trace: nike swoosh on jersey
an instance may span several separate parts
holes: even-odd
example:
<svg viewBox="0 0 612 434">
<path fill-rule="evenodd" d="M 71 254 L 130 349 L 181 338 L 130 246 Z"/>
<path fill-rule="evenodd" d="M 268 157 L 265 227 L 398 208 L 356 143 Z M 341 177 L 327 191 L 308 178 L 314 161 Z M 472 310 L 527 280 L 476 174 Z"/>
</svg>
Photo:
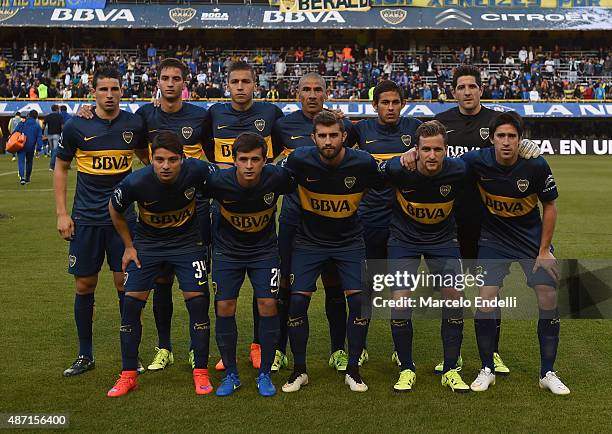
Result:
<svg viewBox="0 0 612 434">
<path fill-rule="evenodd" d="M 144 206 L 148 206 L 156 203 L 159 201 L 146 202 L 146 200 L 143 204 Z"/>
<path fill-rule="evenodd" d="M 376 140 L 365 140 L 365 144 L 368 144 L 376 142 L 378 140 L 374 139 Z"/>
<path fill-rule="evenodd" d="M 152 133 L 159 131 L 156 129 L 152 129 L 154 130 L 150 130 L 147 132 Z"/>
<path fill-rule="evenodd" d="M 295 140 L 304 137 L 302 136 L 291 136 L 291 140 Z"/>
<path fill-rule="evenodd" d="M 198 285 L 201 286 L 205 285 L 207 282 L 205 281 L 198 281 Z"/>
<path fill-rule="evenodd" d="M 407 194 L 415 191 L 417 190 L 412 189 L 414 190 L 402 190 L 402 193 Z"/>
<path fill-rule="evenodd" d="M 97 137 L 98 136 L 93 136 L 89 137 L 84 137 L 83 140 L 86 141 L 86 142 L 91 140 Z"/>
<path fill-rule="evenodd" d="M 483 181 L 491 181 L 494 179 L 490 178 L 480 177 L 480 180 Z"/>
<path fill-rule="evenodd" d="M 238 201 L 226 200 L 221 201 L 225 204 L 230 204 L 235 203 Z"/>
<path fill-rule="evenodd" d="M 320 180 L 318 179 L 311 179 L 307 177 L 306 180 L 308 182 L 315 182 Z"/>
<path fill-rule="evenodd" d="M 447 130 L 447 134 L 453 132 L 457 131 L 454 129 L 449 129 L 451 130 Z"/>
<path fill-rule="evenodd" d="M 229 125 L 218 125 L 217 128 L 218 130 L 223 129 L 229 127 Z"/>
</svg>

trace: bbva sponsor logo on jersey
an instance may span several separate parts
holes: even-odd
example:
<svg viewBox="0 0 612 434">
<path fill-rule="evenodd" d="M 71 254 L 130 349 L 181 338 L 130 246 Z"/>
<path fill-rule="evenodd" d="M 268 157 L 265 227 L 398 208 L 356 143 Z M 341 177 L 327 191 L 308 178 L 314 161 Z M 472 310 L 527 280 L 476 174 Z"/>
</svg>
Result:
<svg viewBox="0 0 612 434">
<path fill-rule="evenodd" d="M 322 23 L 331 22 L 344 23 L 346 22 L 339 11 L 317 12 L 291 12 L 285 13 L 277 11 L 265 11 L 263 21 L 265 23 L 278 23 L 282 22 L 289 23 L 300 23 L 304 22 L 315 23 Z"/>
<path fill-rule="evenodd" d="M 192 136 L 193 132 L 193 128 L 188 126 L 186 127 L 182 127 L 181 132 L 184 138 L 187 140 Z"/>
<path fill-rule="evenodd" d="M 128 144 L 130 144 L 134 136 L 134 133 L 131 131 L 124 131 L 122 134 L 124 141 Z"/>
<path fill-rule="evenodd" d="M 450 193 L 451 189 L 451 185 L 441 185 L 440 188 L 440 194 L 444 197 L 445 197 Z"/>
<path fill-rule="evenodd" d="M 267 194 L 263 196 L 264 201 L 267 205 L 271 205 L 273 202 L 275 197 L 275 193 L 273 192 Z"/>
<path fill-rule="evenodd" d="M 130 169 L 130 159 L 125 155 L 123 156 L 92 156 L 92 169 L 97 170 L 113 170 L 111 169 L 117 170 Z"/>
<path fill-rule="evenodd" d="M 310 198 L 310 202 L 312 209 L 317 211 L 332 212 L 338 213 L 339 212 L 351 212 L 350 202 L 346 199 L 335 200 L 331 199 L 322 199 Z"/>
<path fill-rule="evenodd" d="M 149 219 L 150 223 L 154 226 L 165 227 L 175 227 L 180 226 L 190 219 L 194 214 L 194 208 L 186 208 L 174 214 L 170 213 L 166 214 L 159 214 L 149 213 Z"/>
<path fill-rule="evenodd" d="M 448 216 L 444 208 L 435 206 L 437 204 L 431 204 L 431 206 L 427 206 L 423 204 L 420 206 L 416 206 L 408 201 L 406 205 L 406 210 L 407 214 L 413 218 L 418 221 L 425 220 L 424 223 L 437 223 L 445 220 Z"/>
<path fill-rule="evenodd" d="M 86 22 L 92 21 L 107 22 L 125 21 L 126 22 L 136 22 L 130 9 L 112 9 L 108 10 L 102 9 L 73 9 L 55 8 L 50 19 L 52 21 L 63 21 Z"/>
<path fill-rule="evenodd" d="M 271 218 L 271 214 L 262 214 L 258 215 L 230 215 L 230 221 L 234 227 L 240 230 L 249 232 L 254 231 L 258 231 L 262 229 L 267 226 Z"/>
<path fill-rule="evenodd" d="M 402 143 L 407 147 L 410 147 L 411 143 L 411 135 L 409 135 L 405 134 L 407 135 L 402 135 L 401 138 Z"/>
<path fill-rule="evenodd" d="M 345 186 L 349 189 L 350 189 L 355 185 L 356 181 L 356 177 L 355 177 L 349 176 L 351 177 L 345 177 L 344 182 Z"/>
<path fill-rule="evenodd" d="M 480 128 L 480 137 L 484 140 L 486 140 L 489 136 L 489 128 Z"/>
<path fill-rule="evenodd" d="M 519 191 L 524 192 L 528 189 L 529 185 L 529 181 L 525 179 L 521 179 L 517 180 L 517 186 L 519 190 Z"/>
<path fill-rule="evenodd" d="M 254 125 L 258 131 L 262 132 L 264 130 L 265 126 L 265 120 L 263 119 L 258 119 L 254 121 Z"/>
<path fill-rule="evenodd" d="M 195 192 L 195 187 L 191 187 L 184 191 L 184 193 L 185 197 L 189 200 L 192 200 L 194 196 Z"/>
</svg>

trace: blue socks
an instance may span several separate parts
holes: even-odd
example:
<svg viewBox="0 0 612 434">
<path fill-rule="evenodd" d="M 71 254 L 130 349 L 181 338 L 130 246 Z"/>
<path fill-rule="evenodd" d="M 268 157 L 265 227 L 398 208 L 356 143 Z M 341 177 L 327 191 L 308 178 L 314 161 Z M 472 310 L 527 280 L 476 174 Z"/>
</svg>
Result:
<svg viewBox="0 0 612 434">
<path fill-rule="evenodd" d="M 443 374 L 456 367 L 458 356 L 459 358 L 463 335 L 463 329 L 464 325 L 463 312 L 463 308 L 442 308 L 441 338 L 442 336 L 444 359 L 444 363 Z"/>
<path fill-rule="evenodd" d="M 129 296 L 125 296 L 122 318 L 120 329 L 120 335 L 122 358 L 123 371 L 133 371 L 137 370 L 138 362 L 138 352 L 142 334 L 141 315 L 146 302 Z"/>
<path fill-rule="evenodd" d="M 325 311 L 329 326 L 329 330 L 331 342 L 331 353 L 332 353 L 338 350 L 344 350 L 345 346 L 347 314 L 346 309 L 346 300 L 343 290 L 339 287 L 325 287 Z"/>
<path fill-rule="evenodd" d="M 301 368 L 305 373 L 306 365 L 306 352 L 309 333 L 308 309 L 310 302 L 310 298 L 299 293 L 291 294 L 289 313 L 289 318 L 287 324 L 291 348 L 294 358 L 294 365 Z"/>
<path fill-rule="evenodd" d="M 491 312 L 484 312 L 478 309 L 475 314 L 475 327 L 477 344 L 482 364 L 482 368 L 488 367 L 494 373 L 494 368 L 493 355 L 495 347 L 496 325 L 496 315 L 495 311 Z"/>
<path fill-rule="evenodd" d="M 93 360 L 93 342 L 92 333 L 93 315 L 95 298 L 94 293 L 83 295 L 75 294 L 74 309 L 74 314 L 79 342 L 79 354 Z"/>
<path fill-rule="evenodd" d="M 259 327 L 259 335 L 261 339 L 261 365 L 259 370 L 259 374 L 269 374 L 271 370 L 271 366 L 274 360 L 275 352 L 280 332 L 280 324 L 278 315 L 272 316 L 260 316 Z"/>
<path fill-rule="evenodd" d="M 358 364 L 359 358 L 365 345 L 368 329 L 369 318 L 362 316 L 364 311 L 363 306 L 365 298 L 367 295 L 363 290 L 346 297 L 349 309 L 347 324 L 348 356 L 348 367 L 358 368 Z"/>
<path fill-rule="evenodd" d="M 210 320 L 208 312 L 209 306 L 209 294 L 203 294 L 185 301 L 189 314 L 189 326 L 191 341 L 191 347 L 194 352 L 194 361 L 196 369 L 206 369 L 208 365 L 210 334 Z"/>
<path fill-rule="evenodd" d="M 541 367 L 540 376 L 542 379 L 548 371 L 554 371 L 554 363 L 556 359 L 557 350 L 559 342 L 560 324 L 558 308 L 550 310 L 539 309 L 539 318 L 537 330 L 540 348 Z"/>
<path fill-rule="evenodd" d="M 411 369 L 414 373 L 415 369 L 413 361 L 412 349 L 413 339 L 413 325 L 411 319 L 411 309 L 407 310 L 392 309 L 391 314 L 391 329 L 394 346 L 401 364 L 400 370 Z"/>
<path fill-rule="evenodd" d="M 227 374 L 237 374 L 236 358 L 237 336 L 237 329 L 235 316 L 227 317 L 217 316 L 216 321 L 216 340 Z"/>
<path fill-rule="evenodd" d="M 158 336 L 158 347 L 172 352 L 171 335 L 171 323 L 173 311 L 172 288 L 173 284 L 171 281 L 170 283 L 155 283 L 155 288 L 153 292 L 153 310 Z"/>
</svg>

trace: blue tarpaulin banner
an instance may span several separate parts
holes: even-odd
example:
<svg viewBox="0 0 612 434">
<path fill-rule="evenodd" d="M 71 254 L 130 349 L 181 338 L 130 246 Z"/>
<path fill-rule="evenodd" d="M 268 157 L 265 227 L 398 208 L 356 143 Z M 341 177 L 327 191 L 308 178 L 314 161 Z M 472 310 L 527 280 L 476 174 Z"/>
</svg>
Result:
<svg viewBox="0 0 612 434">
<path fill-rule="evenodd" d="M 30 8 L 34 9 L 45 8 L 84 9 L 82 8 L 103 9 L 106 7 L 106 0 L 0 0 L 0 9 L 9 8 Z"/>
</svg>

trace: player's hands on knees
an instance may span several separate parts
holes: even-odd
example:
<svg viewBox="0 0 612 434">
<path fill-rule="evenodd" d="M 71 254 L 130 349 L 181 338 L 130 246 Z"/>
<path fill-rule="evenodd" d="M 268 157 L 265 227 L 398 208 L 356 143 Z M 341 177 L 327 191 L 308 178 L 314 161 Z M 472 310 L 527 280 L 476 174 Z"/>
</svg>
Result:
<svg viewBox="0 0 612 434">
<path fill-rule="evenodd" d="M 403 167 L 411 171 L 417 170 L 416 169 L 416 163 L 418 156 L 416 151 L 417 150 L 413 148 L 408 151 L 404 152 L 400 157 L 400 162 Z"/>
<path fill-rule="evenodd" d="M 541 153 L 541 148 L 533 141 L 529 139 L 523 139 L 519 145 L 518 150 L 519 157 L 526 159 L 537 158 Z"/>
<path fill-rule="evenodd" d="M 141 264 L 137 254 L 137 250 L 133 247 L 126 247 L 122 259 L 122 271 L 125 273 L 128 266 L 130 262 L 134 262 L 137 268 L 141 268 Z"/>
<path fill-rule="evenodd" d="M 541 268 L 547 272 L 557 283 L 558 283 L 560 274 L 558 267 L 558 262 L 554 256 L 549 250 L 545 252 L 540 252 L 536 259 L 532 272 L 534 273 Z"/>
<path fill-rule="evenodd" d="M 80 117 L 87 119 L 92 119 L 93 117 L 93 108 L 90 104 L 86 104 L 81 106 L 77 112 L 77 116 Z"/>
<path fill-rule="evenodd" d="M 57 221 L 57 229 L 60 235 L 63 239 L 67 241 L 71 241 L 75 234 L 75 228 L 74 223 L 72 219 L 69 215 L 59 215 Z"/>
</svg>

